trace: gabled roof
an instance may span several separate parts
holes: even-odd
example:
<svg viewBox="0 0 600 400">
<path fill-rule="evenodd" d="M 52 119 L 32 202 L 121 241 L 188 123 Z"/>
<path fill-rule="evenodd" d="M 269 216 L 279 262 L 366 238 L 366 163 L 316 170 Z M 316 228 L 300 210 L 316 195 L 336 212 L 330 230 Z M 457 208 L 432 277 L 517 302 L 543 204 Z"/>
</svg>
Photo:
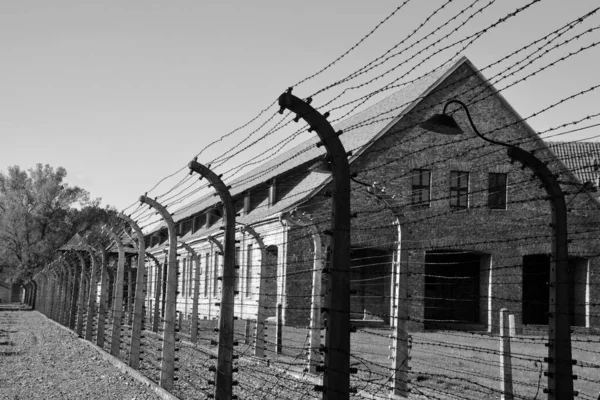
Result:
<svg viewBox="0 0 600 400">
<path fill-rule="evenodd" d="M 590 181 L 597 187 L 600 174 L 600 142 L 585 142 L 581 141 L 573 142 L 557 142 L 547 141 L 548 146 L 558 159 L 562 161 L 569 170 L 573 172 L 576 177 L 583 183 Z"/>
<path fill-rule="evenodd" d="M 389 129 L 406 112 L 411 109 L 432 90 L 446 77 L 464 63 L 468 61 L 466 57 L 462 57 L 453 64 L 440 67 L 415 80 L 401 84 L 401 88 L 391 95 L 370 107 L 332 126 L 336 131 L 344 130 L 340 138 L 346 151 L 361 152 Z M 327 151 L 322 147 L 317 147 L 320 138 L 315 134 L 312 138 L 302 143 L 234 180 L 231 184 L 231 191 L 232 197 L 238 195 L 249 189 L 290 171 L 300 166 L 323 157 Z M 284 199 L 274 206 L 265 211 L 271 215 L 284 209 L 283 205 L 290 206 L 301 202 L 312 195 L 314 189 L 326 182 L 330 175 L 321 173 L 311 173 L 305 180 L 303 190 L 294 190 Z M 219 202 L 218 198 L 210 196 L 189 207 L 184 207 L 173 214 L 175 223 L 205 210 Z M 259 215 L 251 213 L 247 222 L 255 221 L 265 217 L 264 209 Z M 159 225 L 155 230 L 161 229 Z"/>
<path fill-rule="evenodd" d="M 67 243 L 59 248 L 60 251 L 79 250 L 85 250 L 85 244 L 83 240 L 83 239 L 79 233 L 76 233 Z"/>
<path fill-rule="evenodd" d="M 80 251 L 87 251 L 87 244 L 79 233 L 76 233 L 67 243 L 59 248 L 60 251 L 67 251 L 71 250 Z M 123 243 L 125 253 L 134 253 L 138 252 L 133 248 L 136 246 L 135 241 L 134 241 L 129 234 L 123 232 L 119 235 Z M 117 248 L 116 243 L 112 242 L 106 250 L 110 253 L 117 252 Z"/>
</svg>

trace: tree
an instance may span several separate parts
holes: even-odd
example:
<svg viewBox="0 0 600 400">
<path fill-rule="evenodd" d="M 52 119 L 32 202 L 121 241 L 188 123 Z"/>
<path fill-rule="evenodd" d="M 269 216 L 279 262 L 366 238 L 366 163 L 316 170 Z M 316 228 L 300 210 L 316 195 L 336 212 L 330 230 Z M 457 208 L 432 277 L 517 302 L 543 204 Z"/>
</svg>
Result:
<svg viewBox="0 0 600 400">
<path fill-rule="evenodd" d="M 0 172 L 0 280 L 10 278 L 16 282 L 29 278 L 56 257 L 56 250 L 77 232 L 110 217 L 114 212 L 110 207 L 100 208 L 100 199 L 90 200 L 89 192 L 77 186 L 70 187 L 65 181 L 68 172 L 61 166 L 55 169 L 48 165 L 37 164 L 35 168 L 24 171 L 18 166 L 9 167 L 7 173 Z"/>
</svg>

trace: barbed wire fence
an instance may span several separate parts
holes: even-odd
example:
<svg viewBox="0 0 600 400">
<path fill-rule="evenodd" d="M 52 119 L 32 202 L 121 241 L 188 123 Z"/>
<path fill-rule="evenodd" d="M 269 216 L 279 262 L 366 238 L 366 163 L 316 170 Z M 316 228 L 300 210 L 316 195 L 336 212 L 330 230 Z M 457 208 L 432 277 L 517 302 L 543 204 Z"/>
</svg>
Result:
<svg viewBox="0 0 600 400">
<path fill-rule="evenodd" d="M 568 208 L 569 282 L 553 282 L 570 288 L 568 311 L 575 391 L 581 399 L 596 399 L 600 391 L 598 347 L 599 293 L 597 278 L 599 212 L 589 186 L 575 178 L 580 171 L 595 169 L 593 157 L 586 157 L 577 168 L 566 168 L 553 151 L 559 144 L 542 142 L 578 131 L 592 141 L 600 112 L 576 116 L 542 132 L 533 133 L 526 123 L 579 98 L 593 99 L 600 82 L 585 84 L 561 99 L 552 99 L 524 118 L 513 113 L 500 94 L 579 56 L 597 50 L 599 29 L 597 7 L 503 56 L 477 71 L 460 63 L 460 56 L 476 41 L 514 17 L 544 4 L 541 0 L 528 2 L 473 33 L 462 33 L 480 17 L 489 15 L 495 2 L 478 0 L 457 6 L 450 1 L 442 2 L 412 32 L 376 58 L 302 99 L 335 126 L 350 162 L 349 194 L 348 262 L 343 273 L 348 281 L 348 307 L 333 308 L 332 274 L 339 273 L 332 247 L 337 228 L 331 226 L 332 203 L 337 195 L 329 179 L 336 165 L 309 126 L 293 127 L 306 116 L 285 111 L 281 117 L 275 101 L 246 123 L 206 146 L 195 155 L 220 174 L 232 195 L 236 213 L 233 290 L 233 339 L 230 350 L 232 394 L 247 399 L 386 398 L 391 392 L 412 398 L 477 399 L 507 395 L 509 381 L 514 399 L 560 398 L 548 386 L 548 346 L 563 346 L 548 335 L 552 229 L 548 198 L 537 177 L 510 161 L 501 149 L 477 138 L 459 109 L 449 111 L 466 134 L 446 139 L 419 128 L 430 114 L 441 111 L 448 99 L 462 99 L 483 135 L 525 149 L 547 165 L 561 185 Z M 219 326 L 224 304 L 223 208 L 210 183 L 201 182 L 184 167 L 160 179 L 145 195 L 168 209 L 177 225 L 176 283 L 168 279 L 170 242 L 163 216 L 135 201 L 121 212 L 147 232 L 143 254 L 130 226 L 109 227 L 120 235 L 108 247 L 108 256 L 98 255 L 99 268 L 93 269 L 91 254 L 78 260 L 76 249 L 65 254 L 36 277 L 36 308 L 75 330 L 93 320 L 92 341 L 128 363 L 132 357 L 132 342 L 139 341 L 139 371 L 161 385 L 166 372 L 173 380 L 167 389 L 180 398 L 214 398 L 221 333 Z M 300 94 L 305 83 L 337 66 L 401 11 L 407 0 L 332 62 L 293 85 L 293 93 Z M 327 336 L 334 313 L 348 320 L 347 348 Z M 173 321 L 172 361 L 164 365 L 166 317 Z M 347 375 L 348 386 L 339 392 L 323 380 L 324 373 Z M 220 154 L 209 154 L 211 147 L 235 136 L 237 144 Z M 506 326 L 510 327 L 510 380 L 506 374 Z M 168 315 L 167 285 L 175 292 L 175 315 Z M 333 352 L 349 358 L 345 367 L 330 363 Z M 434 16 L 451 8 L 451 16 L 433 27 Z M 376 103 L 394 90 L 401 94 L 391 102 Z M 137 273 L 136 261 L 145 259 L 145 278 Z M 433 86 L 432 90 L 410 95 L 411 88 Z M 127 250 L 119 257 L 115 248 L 119 239 Z M 141 331 L 134 334 L 135 318 L 141 318 Z M 490 188 L 491 176 L 505 182 Z M 134 307 L 138 300 L 145 306 L 138 314 Z M 97 295 L 92 293 L 93 281 L 99 282 Z M 503 197 L 492 190 L 504 186 Z M 560 383 L 571 377 L 555 376 Z M 386 136 L 371 134 L 386 129 Z M 308 140 L 290 149 L 301 138 Z"/>
</svg>

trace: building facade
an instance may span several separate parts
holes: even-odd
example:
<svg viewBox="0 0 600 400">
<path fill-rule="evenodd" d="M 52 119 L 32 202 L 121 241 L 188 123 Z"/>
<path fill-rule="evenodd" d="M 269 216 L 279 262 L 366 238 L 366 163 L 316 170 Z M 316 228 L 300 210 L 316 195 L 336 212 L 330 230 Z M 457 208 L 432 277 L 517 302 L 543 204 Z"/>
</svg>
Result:
<svg viewBox="0 0 600 400">
<path fill-rule="evenodd" d="M 499 309 L 508 307 L 520 332 L 536 331 L 548 323 L 548 284 L 551 259 L 551 211 L 545 190 L 528 169 L 510 161 L 505 148 L 485 142 L 474 134 L 462 109 L 449 109 L 465 133 L 457 138 L 426 132 L 419 124 L 442 109 L 449 99 L 458 99 L 467 104 L 479 131 L 495 140 L 518 145 L 545 162 L 562 183 L 568 205 L 570 310 L 574 327 L 591 330 L 600 328 L 600 277 L 599 238 L 600 210 L 597 199 L 585 189 L 581 179 L 549 148 L 467 58 L 462 58 L 451 66 L 435 70 L 420 79 L 399 87 L 397 92 L 373 106 L 335 125 L 346 150 L 353 152 L 349 159 L 353 177 L 351 189 L 352 224 L 351 233 L 351 318 L 377 320 L 388 324 L 393 311 L 398 271 L 398 248 L 408 250 L 409 314 L 411 329 L 453 328 L 497 331 Z M 231 182 L 239 229 L 236 233 L 236 316 L 245 319 L 256 319 L 259 288 L 266 294 L 268 315 L 273 316 L 281 304 L 286 325 L 308 326 L 316 257 L 324 264 L 323 294 L 326 290 L 331 209 L 332 177 L 325 152 L 315 137 Z M 222 263 L 222 205 L 212 196 L 174 213 L 179 239 L 192 247 L 199 257 L 199 318 L 212 319 L 218 317 Z M 168 239 L 165 228 L 158 228 L 146 236 L 147 251 L 157 259 L 148 261 L 148 307 L 152 305 Z M 179 311 L 189 317 L 196 271 L 190 252 L 179 246 Z M 405 233 L 400 238 L 398 224 L 402 225 Z"/>
</svg>

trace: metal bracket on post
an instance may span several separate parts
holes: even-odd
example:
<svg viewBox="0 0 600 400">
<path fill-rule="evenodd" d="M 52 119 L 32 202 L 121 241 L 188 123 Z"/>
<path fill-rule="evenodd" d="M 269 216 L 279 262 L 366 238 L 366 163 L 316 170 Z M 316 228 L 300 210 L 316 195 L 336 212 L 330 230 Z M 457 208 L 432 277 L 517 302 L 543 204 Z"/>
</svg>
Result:
<svg viewBox="0 0 600 400">
<path fill-rule="evenodd" d="M 119 236 L 109 228 L 103 227 L 103 231 L 107 233 L 110 238 L 116 243 L 118 250 L 118 261 L 115 282 L 115 292 L 113 295 L 114 299 L 112 307 L 113 320 L 112 323 L 111 353 L 114 357 L 118 357 L 120 350 L 120 337 L 123 312 L 123 291 L 124 279 L 125 259 L 124 246 Z"/>
<path fill-rule="evenodd" d="M 254 229 L 250 225 L 242 224 L 241 231 L 250 234 L 258 244 L 261 254 L 261 261 L 259 281 L 258 292 L 258 307 L 255 331 L 254 356 L 264 358 L 265 342 L 266 299 L 265 290 L 265 286 L 264 282 L 266 278 L 266 248 L 262 239 Z"/>
<path fill-rule="evenodd" d="M 183 241 L 179 241 L 183 248 L 187 250 L 191 254 L 195 264 L 193 287 L 192 312 L 191 322 L 190 329 L 190 340 L 193 344 L 197 341 L 198 325 L 198 310 L 199 292 L 200 288 L 199 284 L 200 276 L 200 260 L 199 256 L 192 247 Z"/>
<path fill-rule="evenodd" d="M 215 400 L 224 400 L 232 398 L 233 374 L 233 349 L 234 327 L 234 292 L 235 270 L 235 211 L 230 193 L 227 187 L 218 176 L 207 167 L 199 163 L 195 159 L 188 164 L 191 175 L 194 171 L 209 181 L 215 189 L 223 202 L 225 227 L 223 246 L 224 252 L 222 290 L 219 325 L 219 334 L 218 357 L 216 376 Z"/>
<path fill-rule="evenodd" d="M 312 235 L 314 247 L 313 264 L 312 297 L 311 307 L 309 347 L 310 346 L 307 371 L 312 374 L 317 374 L 317 368 L 322 361 L 320 350 L 322 322 L 321 318 L 322 296 L 322 277 L 323 265 L 322 242 L 317 226 L 311 222 L 312 216 L 306 212 L 299 216 L 299 211 L 295 210 L 290 213 L 289 223 L 298 226 L 303 227 L 308 229 Z"/>
<path fill-rule="evenodd" d="M 531 170 L 542 182 L 552 206 L 552 249 L 553 259 L 551 260 L 549 286 L 549 315 L 548 378 L 548 400 L 555 400 L 572 399 L 574 396 L 570 323 L 569 300 L 568 245 L 567 234 L 567 211 L 563 192 L 556 178 L 544 163 L 529 152 L 517 147 L 512 146 L 507 149 L 507 155 L 512 159 L 518 161 Z"/>
<path fill-rule="evenodd" d="M 140 349 L 140 344 L 143 316 L 143 307 L 145 300 L 145 294 L 144 290 L 146 285 L 145 260 L 145 244 L 143 232 L 137 223 L 132 219 L 120 212 L 117 217 L 127 222 L 134 231 L 138 242 L 138 263 L 135 290 L 135 294 L 133 312 L 133 322 L 130 346 L 130 351 L 129 366 L 135 369 L 139 369 Z"/>
<path fill-rule="evenodd" d="M 408 256 L 408 251 L 403 244 L 408 234 L 408 230 L 405 225 L 402 210 L 395 200 L 393 195 L 386 193 L 384 188 L 375 183 L 371 187 L 367 188 L 367 192 L 381 200 L 391 211 L 394 216 L 398 235 L 396 253 L 393 269 L 397 272 L 397 282 L 391 282 L 394 286 L 392 291 L 394 302 L 392 309 L 393 333 L 391 346 L 393 350 L 391 371 L 392 375 L 391 398 L 407 398 L 409 394 L 408 384 L 409 360 L 408 344 L 409 340 L 408 329 L 408 267 L 409 263 Z"/>
<path fill-rule="evenodd" d="M 169 243 L 166 286 L 165 311 L 163 329 L 163 343 L 161 357 L 161 363 L 160 386 L 168 390 L 173 389 L 174 383 L 175 324 L 176 312 L 177 288 L 177 235 L 173 218 L 166 208 L 155 200 L 142 195 L 139 200 L 144 203 L 157 210 L 163 218 L 167 225 L 169 239 Z"/>
<path fill-rule="evenodd" d="M 350 283 L 349 275 L 350 251 L 350 183 L 349 164 L 346 152 L 338 136 L 326 118 L 304 101 L 296 97 L 289 90 L 279 97 L 280 113 L 287 109 L 306 121 L 312 130 L 316 132 L 329 155 L 331 161 L 333 182 L 332 213 L 331 263 L 329 284 L 328 303 L 329 314 L 327 323 L 325 363 L 323 383 L 323 399 L 348 399 L 350 390 L 349 366 L 350 362 Z"/>
</svg>

